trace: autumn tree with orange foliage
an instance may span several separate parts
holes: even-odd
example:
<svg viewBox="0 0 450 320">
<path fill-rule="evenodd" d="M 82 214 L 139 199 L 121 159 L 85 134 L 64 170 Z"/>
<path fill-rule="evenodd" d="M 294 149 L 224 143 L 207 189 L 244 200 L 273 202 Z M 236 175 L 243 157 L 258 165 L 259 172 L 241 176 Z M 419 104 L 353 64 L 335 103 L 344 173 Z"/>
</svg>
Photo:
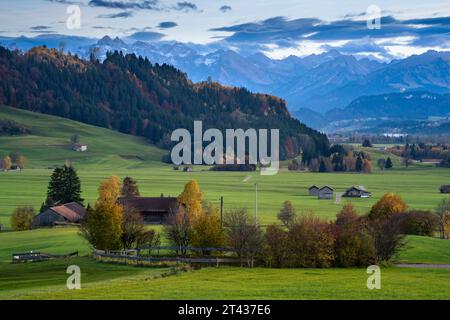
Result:
<svg viewBox="0 0 450 320">
<path fill-rule="evenodd" d="M 122 225 L 124 210 L 122 206 L 117 203 L 117 198 L 119 197 L 121 184 L 120 179 L 116 176 L 112 176 L 106 180 L 101 182 L 98 191 L 98 198 L 94 208 L 88 208 L 85 219 L 82 224 L 82 232 L 83 234 L 94 248 L 104 250 L 114 250 L 122 248 L 122 243 L 121 239 L 122 235 Z"/>
<path fill-rule="evenodd" d="M 371 173 L 372 169 L 372 167 L 371 163 L 368 159 L 364 159 L 363 161 L 362 170 L 363 173 Z"/>
<path fill-rule="evenodd" d="M 196 180 L 190 180 L 185 186 L 183 191 L 178 197 L 178 202 L 185 210 L 190 220 L 194 220 L 199 217 L 202 213 L 203 208 L 202 207 L 203 198 L 203 194 L 200 189 L 200 187 Z"/>
<path fill-rule="evenodd" d="M 387 220 L 393 216 L 393 215 L 406 212 L 407 206 L 403 199 L 398 195 L 394 193 L 387 193 L 374 205 L 373 205 L 369 213 L 369 218 L 372 220 L 378 219 L 383 220 Z"/>
</svg>

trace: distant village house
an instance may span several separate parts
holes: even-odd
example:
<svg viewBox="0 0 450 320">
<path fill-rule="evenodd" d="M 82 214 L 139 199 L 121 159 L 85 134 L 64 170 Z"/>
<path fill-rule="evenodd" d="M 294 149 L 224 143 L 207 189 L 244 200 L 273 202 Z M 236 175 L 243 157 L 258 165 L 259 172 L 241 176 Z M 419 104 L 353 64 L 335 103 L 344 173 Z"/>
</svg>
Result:
<svg viewBox="0 0 450 320">
<path fill-rule="evenodd" d="M 60 224 L 77 224 L 81 222 L 86 213 L 86 209 L 80 204 L 75 202 L 71 202 L 63 205 L 51 207 L 37 215 L 34 220 L 34 225 L 40 227 L 52 226 Z"/>
<path fill-rule="evenodd" d="M 371 197 L 371 193 L 370 192 L 366 190 L 364 186 L 361 186 L 357 187 L 353 186 L 348 189 L 345 192 L 342 196 L 345 197 L 363 198 L 367 198 Z"/>
<path fill-rule="evenodd" d="M 85 144 L 79 144 L 77 143 L 72 145 L 72 150 L 79 152 L 86 152 L 87 150 L 87 145 Z"/>
<path fill-rule="evenodd" d="M 443 193 L 450 193 L 450 185 L 442 185 L 440 188 L 440 192 Z"/>
<path fill-rule="evenodd" d="M 309 187 L 308 192 L 310 196 L 318 196 L 319 187 L 316 186 L 316 185 L 312 185 L 314 186 Z"/>
<path fill-rule="evenodd" d="M 321 199 L 333 199 L 333 195 L 334 191 L 333 188 L 332 188 L 328 186 L 324 186 L 318 190 L 318 198 Z"/>
</svg>

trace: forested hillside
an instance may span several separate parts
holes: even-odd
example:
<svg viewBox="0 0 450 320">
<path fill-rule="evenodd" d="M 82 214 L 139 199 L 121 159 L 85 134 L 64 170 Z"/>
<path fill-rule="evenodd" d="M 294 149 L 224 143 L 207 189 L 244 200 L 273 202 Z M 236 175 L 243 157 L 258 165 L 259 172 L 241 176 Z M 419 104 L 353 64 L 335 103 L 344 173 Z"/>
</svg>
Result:
<svg viewBox="0 0 450 320">
<path fill-rule="evenodd" d="M 88 61 L 80 59 L 76 56 L 43 47 L 36 47 L 25 53 L 10 50 L 0 47 L 0 104 L 10 105 L 14 107 L 60 116 L 95 125 L 114 129 L 122 132 L 145 137 L 153 143 L 166 148 L 170 146 L 170 133 L 177 128 L 193 128 L 193 120 L 203 120 L 204 129 L 214 127 L 221 129 L 232 128 L 279 128 L 281 140 L 280 159 L 296 156 L 302 149 L 306 159 L 328 152 L 328 140 L 325 136 L 307 127 L 290 116 L 284 101 L 271 95 L 253 94 L 244 88 L 226 87 L 217 83 L 207 82 L 194 84 L 180 71 L 169 65 L 152 64 L 148 59 L 116 52 L 108 53 L 107 58 L 101 63 L 95 59 Z"/>
</svg>

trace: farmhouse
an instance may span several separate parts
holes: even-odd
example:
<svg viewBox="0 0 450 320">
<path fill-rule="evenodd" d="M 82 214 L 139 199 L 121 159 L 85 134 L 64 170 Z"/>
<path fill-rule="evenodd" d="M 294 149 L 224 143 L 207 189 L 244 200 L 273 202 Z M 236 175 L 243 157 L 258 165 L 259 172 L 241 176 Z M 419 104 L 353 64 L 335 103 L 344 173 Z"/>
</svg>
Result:
<svg viewBox="0 0 450 320">
<path fill-rule="evenodd" d="M 132 208 L 139 212 L 142 216 L 145 223 L 152 224 L 160 223 L 164 222 L 169 214 L 174 214 L 178 212 L 178 203 L 177 198 L 173 197 L 166 197 L 162 196 L 160 197 L 123 197 L 118 199 L 118 203 L 126 207 Z"/>
<path fill-rule="evenodd" d="M 442 185 L 440 188 L 440 192 L 443 193 L 450 193 L 450 185 Z"/>
<path fill-rule="evenodd" d="M 366 190 L 364 186 L 360 186 L 358 187 L 352 186 L 352 187 L 346 190 L 345 193 L 341 196 L 346 197 L 367 198 L 371 197 L 371 193 Z"/>
<path fill-rule="evenodd" d="M 315 185 L 314 185 L 310 187 L 309 186 L 308 192 L 310 196 L 318 196 L 319 189 L 320 188 Z"/>
<path fill-rule="evenodd" d="M 86 209 L 80 204 L 75 202 L 71 202 L 63 205 L 51 207 L 37 215 L 34 219 L 34 225 L 43 227 L 46 226 L 53 226 L 59 224 L 79 223 L 86 214 Z"/>
<path fill-rule="evenodd" d="M 87 145 L 83 144 L 80 144 L 76 143 L 72 145 L 72 150 L 79 152 L 86 152 L 87 150 Z"/>
<path fill-rule="evenodd" d="M 328 186 L 324 186 L 318 190 L 318 198 L 321 199 L 333 199 L 333 192 L 334 192 L 333 188 L 332 188 Z"/>
</svg>

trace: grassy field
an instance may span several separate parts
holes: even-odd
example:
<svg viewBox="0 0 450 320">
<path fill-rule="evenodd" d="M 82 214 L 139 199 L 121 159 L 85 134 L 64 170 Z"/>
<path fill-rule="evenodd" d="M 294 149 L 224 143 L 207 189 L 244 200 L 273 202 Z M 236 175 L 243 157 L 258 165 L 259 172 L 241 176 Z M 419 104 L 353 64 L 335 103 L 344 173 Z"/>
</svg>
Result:
<svg viewBox="0 0 450 320">
<path fill-rule="evenodd" d="M 0 290 L 0 299 L 165 299 L 192 299 L 205 300 L 224 299 L 231 300 L 254 299 L 390 299 L 448 299 L 450 295 L 450 271 L 434 269 L 415 269 L 381 268 L 381 290 L 368 290 L 366 286 L 367 276 L 365 269 L 268 269 L 261 268 L 245 269 L 226 267 L 201 269 L 167 277 L 157 277 L 164 272 L 160 269 L 135 268 L 100 264 L 94 272 L 86 264 L 82 266 L 82 290 L 66 290 L 65 285 L 65 269 L 57 264 L 52 264 L 52 270 L 59 275 L 51 278 L 57 283 L 44 282 L 45 284 L 38 287 L 25 287 L 15 286 L 16 290 L 6 291 Z M 40 278 L 34 280 L 39 284 Z M 110 274 L 112 267 L 115 272 Z"/>
<path fill-rule="evenodd" d="M 89 253 L 89 248 L 86 242 L 80 238 L 75 228 L 58 228 L 12 233 L 0 233 L 0 300 L 9 299 L 195 299 L 228 299 L 232 300 L 247 299 L 448 299 L 450 295 L 450 273 L 448 269 L 417 269 L 390 267 L 382 268 L 382 290 L 369 291 L 366 287 L 367 274 L 364 269 L 275 269 L 257 268 L 253 269 L 226 267 L 217 268 L 213 267 L 176 274 L 171 273 L 170 269 L 157 267 L 151 268 L 137 267 L 96 262 L 89 256 L 36 263 L 20 264 L 9 264 L 11 251 L 31 249 L 54 253 L 66 253 L 77 249 L 82 254 Z M 441 240 L 418 237 L 409 237 L 408 249 L 401 255 L 399 262 L 430 263 L 450 263 L 450 242 Z M 65 285 L 67 277 L 66 270 L 69 265 L 78 265 L 81 270 L 82 289 L 73 291 L 67 289 Z M 441 247 L 438 251 L 434 251 L 437 246 Z M 432 252 L 431 256 L 426 253 Z"/>
<path fill-rule="evenodd" d="M 405 269 L 393 267 L 382 268 L 382 289 L 378 291 L 369 291 L 365 286 L 367 275 L 364 269 L 246 269 L 227 267 L 201 269 L 164 277 L 171 271 L 167 268 L 148 268 L 109 264 L 96 262 L 88 256 L 89 250 L 88 244 L 79 235 L 76 228 L 55 228 L 22 232 L 0 233 L 0 299 L 421 299 L 444 299 L 450 296 L 450 273 L 448 269 Z M 400 257 L 399 262 L 430 263 L 450 263 L 450 241 L 413 236 L 408 238 L 408 247 Z M 36 250 L 52 253 L 67 253 L 77 249 L 82 257 L 27 264 L 10 264 L 11 252 L 23 250 Z M 82 272 L 82 289 L 78 291 L 67 291 L 65 284 L 67 277 L 66 270 L 69 265 L 78 265 Z M 425 254 L 432 251 L 432 255 Z"/>
<path fill-rule="evenodd" d="M 326 218 L 333 218 L 342 205 L 329 200 L 319 200 L 307 195 L 307 188 L 312 185 L 331 185 L 338 193 L 353 185 L 363 185 L 374 194 L 371 199 L 356 199 L 352 200 L 357 209 L 363 214 L 385 193 L 391 191 L 399 193 L 411 208 L 424 209 L 434 209 L 442 197 L 438 190 L 440 185 L 448 183 L 450 178 L 450 170 L 420 165 L 412 166 L 406 169 L 400 166 L 398 158 L 393 157 L 396 167 L 390 171 L 378 171 L 374 164 L 374 173 L 370 174 L 289 172 L 284 168 L 276 176 L 261 176 L 257 173 L 233 172 L 211 172 L 202 167 L 196 167 L 192 173 L 174 171 L 171 166 L 164 164 L 160 161 L 165 151 L 148 144 L 142 139 L 60 118 L 4 107 L 0 107 L 0 118 L 12 119 L 31 128 L 34 134 L 17 137 L 0 137 L 0 156 L 15 151 L 25 155 L 29 160 L 28 168 L 21 172 L 0 172 L 0 223 L 8 227 L 10 214 L 18 205 L 32 205 L 38 210 L 45 197 L 52 166 L 63 164 L 66 159 L 71 160 L 78 172 L 82 183 L 82 195 L 87 203 L 96 201 L 98 182 L 113 174 L 123 177 L 127 175 L 134 177 L 138 182 L 142 195 L 147 196 L 171 195 L 176 196 L 181 192 L 185 183 L 192 178 L 198 180 L 207 200 L 218 203 L 220 196 L 224 196 L 225 208 L 244 207 L 254 213 L 254 183 L 258 183 L 259 197 L 259 218 L 262 223 L 270 223 L 276 221 L 276 215 L 284 200 L 291 200 L 299 212 L 311 210 Z M 75 133 L 79 134 L 82 142 L 88 144 L 88 152 L 82 153 L 68 150 L 69 137 Z M 375 164 L 377 158 L 388 155 L 374 148 L 371 152 Z"/>
<path fill-rule="evenodd" d="M 48 182 L 53 166 L 62 164 L 69 159 L 78 170 L 86 203 L 95 201 L 99 181 L 113 174 L 123 177 L 127 175 L 136 178 L 143 196 L 178 195 L 190 178 L 198 180 L 207 200 L 218 203 L 220 196 L 224 196 L 225 208 L 244 207 L 254 213 L 254 183 L 258 183 L 259 220 L 264 224 L 275 222 L 277 213 L 284 200 L 291 200 L 299 212 L 313 210 L 316 214 L 329 219 L 333 219 L 343 203 L 337 204 L 332 201 L 307 196 L 307 188 L 312 185 L 331 185 L 338 193 L 353 185 L 363 185 L 374 194 L 372 198 L 351 200 L 360 213 L 364 213 L 387 191 L 397 192 L 404 198 L 410 208 L 423 209 L 434 209 L 442 197 L 438 189 L 441 184 L 449 184 L 450 170 L 415 164 L 406 169 L 401 166 L 399 157 L 391 156 L 396 167 L 389 171 L 379 171 L 375 164 L 378 158 L 388 156 L 382 150 L 366 149 L 372 156 L 374 167 L 373 174 L 288 172 L 284 167 L 276 176 L 261 176 L 257 173 L 221 172 L 209 172 L 203 167 L 195 167 L 192 173 L 176 171 L 159 160 L 166 152 L 147 143 L 142 139 L 60 118 L 0 106 L 0 118 L 12 119 L 31 128 L 33 134 L 19 137 L 0 137 L 0 157 L 16 150 L 29 159 L 27 169 L 21 172 L 0 172 L 0 223 L 9 228 L 9 216 L 18 205 L 33 205 L 37 211 L 45 197 Z M 289 269 L 277 270 L 271 269 L 207 268 L 167 277 L 161 277 L 168 272 L 168 268 L 143 268 L 96 263 L 87 255 L 90 251 L 88 244 L 79 236 L 76 228 L 57 228 L 18 232 L 0 232 L 0 299 L 67 299 L 117 299 L 121 298 L 152 299 L 332 299 L 417 299 L 422 298 L 437 299 L 450 297 L 450 272 L 446 270 L 385 268 L 382 272 L 382 291 L 367 291 L 365 284 L 367 277 L 364 269 Z M 450 241 L 410 236 L 407 249 L 400 254 L 398 262 L 450 264 Z M 53 261 L 31 264 L 13 265 L 9 263 L 13 251 L 37 250 L 50 253 L 66 253 L 78 250 L 82 256 L 74 259 Z M 65 289 L 66 267 L 72 264 L 78 264 L 82 270 L 83 290 L 74 292 Z M 82 143 L 88 144 L 88 152 L 81 154 L 68 149 L 70 136 L 75 133 L 79 135 Z"/>
</svg>

